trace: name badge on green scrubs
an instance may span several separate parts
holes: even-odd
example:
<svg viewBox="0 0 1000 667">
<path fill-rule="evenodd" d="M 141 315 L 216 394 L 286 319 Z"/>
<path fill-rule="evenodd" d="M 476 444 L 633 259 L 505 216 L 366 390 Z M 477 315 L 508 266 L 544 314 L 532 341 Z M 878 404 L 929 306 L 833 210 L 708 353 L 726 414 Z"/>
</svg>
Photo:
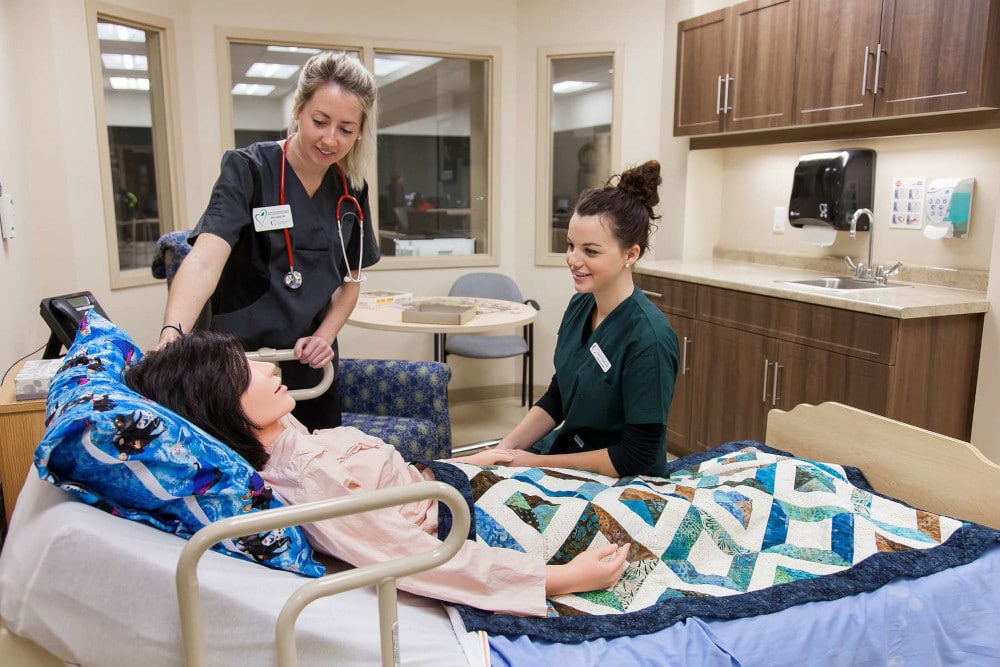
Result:
<svg viewBox="0 0 1000 667">
<path fill-rule="evenodd" d="M 254 227 L 257 232 L 264 232 L 294 227 L 290 205 L 285 204 L 263 207 L 253 208 L 252 215 L 254 223 Z"/>
<path fill-rule="evenodd" d="M 605 373 L 611 368 L 611 363 L 603 352 L 599 345 L 595 341 L 589 349 L 592 355 Z"/>
</svg>

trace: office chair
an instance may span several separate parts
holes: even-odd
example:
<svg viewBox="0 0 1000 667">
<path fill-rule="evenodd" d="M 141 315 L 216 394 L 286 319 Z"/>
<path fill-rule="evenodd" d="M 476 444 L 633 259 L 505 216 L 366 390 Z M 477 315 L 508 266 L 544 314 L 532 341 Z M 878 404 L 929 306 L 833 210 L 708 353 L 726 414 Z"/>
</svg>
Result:
<svg viewBox="0 0 1000 667">
<path fill-rule="evenodd" d="M 457 334 L 449 336 L 442 334 L 443 361 L 447 362 L 448 354 L 471 358 L 492 359 L 522 356 L 521 406 L 531 405 L 533 401 L 533 322 L 524 326 L 522 335 L 503 335 Z M 533 299 L 524 300 L 516 282 L 504 274 L 486 272 L 477 272 L 461 276 L 454 284 L 449 292 L 450 296 L 476 297 L 498 299 L 527 304 L 540 311 L 540 305 Z"/>
</svg>

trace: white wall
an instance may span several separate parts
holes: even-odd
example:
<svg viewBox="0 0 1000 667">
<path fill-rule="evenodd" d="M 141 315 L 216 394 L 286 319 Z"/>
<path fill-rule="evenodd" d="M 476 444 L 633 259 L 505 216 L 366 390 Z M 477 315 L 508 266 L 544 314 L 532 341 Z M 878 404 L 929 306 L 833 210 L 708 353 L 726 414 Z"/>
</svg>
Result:
<svg viewBox="0 0 1000 667">
<path fill-rule="evenodd" d="M 874 260 L 887 265 L 901 259 L 907 264 L 959 269 L 988 270 L 992 253 L 995 215 L 1000 203 L 1000 130 L 977 131 L 830 142 L 797 143 L 711 151 L 723 164 L 720 186 L 725 195 L 722 199 L 720 240 L 726 247 L 773 251 L 813 256 L 867 256 L 868 234 L 859 234 L 854 242 L 849 242 L 847 233 L 840 233 L 834 246 L 822 247 L 804 245 L 801 230 L 789 227 L 783 234 L 772 233 L 773 208 L 788 205 L 794 169 L 800 155 L 830 149 L 864 147 L 876 150 L 876 173 L 873 209 L 875 215 Z M 965 239 L 930 240 L 918 230 L 889 228 L 893 182 L 898 177 L 923 177 L 927 181 L 948 176 L 972 176 L 976 177 L 969 237 Z M 719 180 L 720 175 L 714 166 L 703 170 L 700 165 L 708 160 L 692 152 L 688 170 L 689 181 L 711 183 Z"/>
</svg>

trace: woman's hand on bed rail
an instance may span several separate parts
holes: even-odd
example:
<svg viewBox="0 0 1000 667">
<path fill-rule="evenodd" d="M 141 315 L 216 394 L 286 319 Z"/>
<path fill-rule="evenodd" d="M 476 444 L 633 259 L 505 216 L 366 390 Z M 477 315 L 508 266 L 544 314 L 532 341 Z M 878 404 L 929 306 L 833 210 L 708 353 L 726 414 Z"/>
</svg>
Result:
<svg viewBox="0 0 1000 667">
<path fill-rule="evenodd" d="M 547 565 L 546 570 L 546 595 L 551 596 L 579 592 L 607 589 L 617 583 L 623 573 L 627 563 L 626 559 L 631 546 L 627 544 L 620 546 L 610 544 L 603 547 L 589 550 L 577 555 L 569 563 L 562 565 Z"/>
<path fill-rule="evenodd" d="M 312 368 L 320 368 L 333 361 L 334 355 L 331 345 L 332 344 L 319 335 L 313 335 L 300 338 L 295 342 L 294 349 L 297 358 L 302 364 L 307 364 Z"/>
</svg>

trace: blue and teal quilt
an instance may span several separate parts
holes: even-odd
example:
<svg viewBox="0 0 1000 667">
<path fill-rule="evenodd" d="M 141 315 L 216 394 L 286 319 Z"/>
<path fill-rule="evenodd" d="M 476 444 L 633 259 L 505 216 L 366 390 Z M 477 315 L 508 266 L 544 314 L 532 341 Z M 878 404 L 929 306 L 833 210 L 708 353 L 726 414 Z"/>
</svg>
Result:
<svg viewBox="0 0 1000 667">
<path fill-rule="evenodd" d="M 726 619 L 768 613 L 804 602 L 833 599 L 877 588 L 895 577 L 924 575 L 973 560 L 1000 537 L 999 531 L 919 510 L 873 492 L 858 470 L 797 458 L 755 442 L 734 442 L 673 463 L 667 478 L 632 477 L 619 479 L 564 469 L 481 467 L 455 463 L 468 482 L 466 492 L 474 502 L 475 539 L 491 545 L 542 554 L 550 564 L 564 563 L 583 550 L 609 543 L 631 545 L 625 574 L 613 589 L 554 597 L 548 602 L 549 618 L 523 618 L 458 606 L 466 628 L 495 634 L 522 635 L 563 642 L 651 633 L 690 616 Z"/>
</svg>

